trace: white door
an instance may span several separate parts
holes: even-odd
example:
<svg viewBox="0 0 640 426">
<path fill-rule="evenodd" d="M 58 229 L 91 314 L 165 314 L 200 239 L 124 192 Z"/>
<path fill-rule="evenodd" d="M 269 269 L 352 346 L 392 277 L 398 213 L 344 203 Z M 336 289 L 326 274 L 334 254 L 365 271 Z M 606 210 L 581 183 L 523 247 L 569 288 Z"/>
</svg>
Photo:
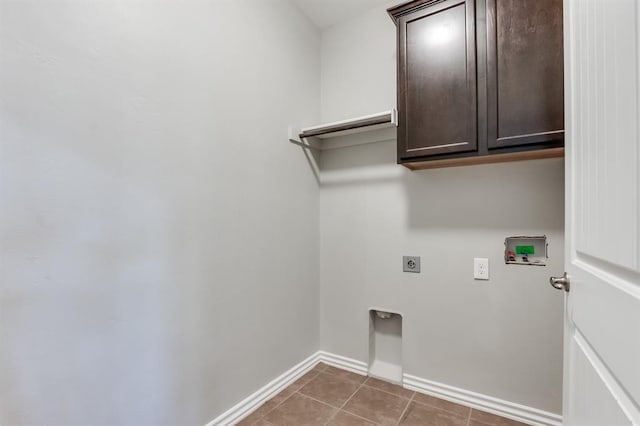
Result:
<svg viewBox="0 0 640 426">
<path fill-rule="evenodd" d="M 570 291 L 566 294 L 564 399 L 564 424 L 577 426 L 640 425 L 640 120 L 640 42 L 640 4 L 635 0 L 565 0 L 564 10 L 565 30 L 566 140 L 566 270 L 570 279 Z"/>
</svg>

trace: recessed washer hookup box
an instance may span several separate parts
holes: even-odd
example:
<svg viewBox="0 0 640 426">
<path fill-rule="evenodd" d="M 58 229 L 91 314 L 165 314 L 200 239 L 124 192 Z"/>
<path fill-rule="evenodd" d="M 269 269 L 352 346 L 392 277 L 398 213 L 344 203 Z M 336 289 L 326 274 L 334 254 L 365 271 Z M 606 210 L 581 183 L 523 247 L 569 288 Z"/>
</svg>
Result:
<svg viewBox="0 0 640 426">
<path fill-rule="evenodd" d="M 546 235 L 541 236 L 514 236 L 505 238 L 505 254 L 504 258 L 506 264 L 513 264 L 539 266 L 545 266 L 548 258 L 547 250 L 548 246 Z"/>
</svg>

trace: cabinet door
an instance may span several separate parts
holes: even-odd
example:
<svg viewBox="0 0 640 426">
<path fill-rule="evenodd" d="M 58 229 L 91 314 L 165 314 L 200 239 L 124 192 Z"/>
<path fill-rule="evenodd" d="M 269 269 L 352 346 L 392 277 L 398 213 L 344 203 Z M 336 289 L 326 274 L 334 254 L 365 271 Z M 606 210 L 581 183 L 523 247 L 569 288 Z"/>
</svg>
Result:
<svg viewBox="0 0 640 426">
<path fill-rule="evenodd" d="M 564 130 L 562 0 L 487 0 L 487 97 L 488 149 L 525 145 L 564 141 Z"/>
<path fill-rule="evenodd" d="M 475 15 L 474 0 L 445 0 L 403 16 L 398 20 L 399 36 L 398 103 L 399 107 L 398 152 L 399 160 L 433 155 L 473 151 L 477 150 Z"/>
</svg>

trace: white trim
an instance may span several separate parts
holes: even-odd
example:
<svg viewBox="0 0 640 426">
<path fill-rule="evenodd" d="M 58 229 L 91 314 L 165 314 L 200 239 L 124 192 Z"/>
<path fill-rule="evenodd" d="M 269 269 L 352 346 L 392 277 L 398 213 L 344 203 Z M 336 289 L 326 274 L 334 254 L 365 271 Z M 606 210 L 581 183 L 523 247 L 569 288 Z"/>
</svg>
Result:
<svg viewBox="0 0 640 426">
<path fill-rule="evenodd" d="M 265 402 L 287 387 L 318 364 L 319 362 L 356 373 L 362 375 L 367 375 L 367 364 L 363 362 L 322 351 L 318 351 L 303 361 L 276 378 L 207 424 L 206 426 L 226 426 L 233 425 L 249 415 L 258 408 Z"/>
<path fill-rule="evenodd" d="M 335 354 L 323 351 L 319 351 L 316 355 L 319 356 L 319 361 L 329 365 L 353 372 L 354 373 L 366 376 L 368 372 L 368 367 L 367 363 L 350 358 L 345 357 Z"/>
<path fill-rule="evenodd" d="M 459 388 L 432 381 L 405 373 L 403 377 L 403 386 L 408 389 L 427 394 L 475 408 L 536 426 L 561 426 L 563 416 Z M 205 426 L 231 426 L 249 415 L 267 401 L 313 368 L 320 362 L 362 375 L 368 375 L 368 363 L 324 351 L 318 351 L 292 368 L 288 370 L 210 422 Z"/>
<path fill-rule="evenodd" d="M 317 352 L 273 380 L 207 424 L 206 426 L 226 426 L 233 425 L 250 414 L 258 408 L 265 402 L 274 396 L 310 370 L 320 361 L 320 352 Z"/>
<path fill-rule="evenodd" d="M 560 415 L 511 402 L 497 398 L 462 389 L 432 381 L 405 373 L 403 376 L 403 384 L 405 388 L 430 395 L 501 416 L 529 424 L 539 426 L 560 426 L 562 423 L 562 416 Z"/>
<path fill-rule="evenodd" d="M 299 129 L 295 124 L 288 127 L 288 136 L 291 143 L 307 148 L 316 150 L 335 149 L 365 144 L 382 142 L 396 139 L 396 128 L 398 124 L 398 114 L 396 108 L 390 110 L 359 117 Z M 338 130 L 346 126 L 354 126 L 350 129 Z M 308 134 L 321 132 L 314 135 Z M 376 123 L 381 120 L 385 121 Z"/>
<path fill-rule="evenodd" d="M 347 131 L 343 134 L 329 138 L 321 139 L 321 140 L 313 137 L 307 138 L 310 142 L 315 142 L 321 151 L 339 149 L 355 146 L 385 142 L 396 142 L 396 131 L 395 127 L 384 127 L 388 125 L 378 125 L 376 126 L 371 126 L 367 132 L 356 133 Z"/>
<path fill-rule="evenodd" d="M 356 125 L 369 120 L 375 119 L 379 119 L 388 118 L 389 124 L 393 124 L 397 125 L 397 122 L 395 108 L 391 108 L 393 109 L 385 111 L 366 115 L 343 120 L 302 128 L 300 133 L 319 130 L 323 130 L 327 129 L 330 130 L 335 127 L 346 125 L 354 124 Z"/>
</svg>

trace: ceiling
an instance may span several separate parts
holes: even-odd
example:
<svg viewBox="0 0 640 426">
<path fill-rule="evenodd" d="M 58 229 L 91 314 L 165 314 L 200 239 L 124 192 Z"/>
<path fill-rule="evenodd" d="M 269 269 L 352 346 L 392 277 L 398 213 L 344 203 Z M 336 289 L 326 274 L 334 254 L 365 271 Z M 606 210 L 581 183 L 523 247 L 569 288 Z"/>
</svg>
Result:
<svg viewBox="0 0 640 426">
<path fill-rule="evenodd" d="M 315 25 L 319 28 L 326 28 L 344 19 L 352 17 L 376 7 L 386 8 L 396 3 L 400 3 L 400 0 L 393 1 L 387 0 L 292 0 Z"/>
</svg>

